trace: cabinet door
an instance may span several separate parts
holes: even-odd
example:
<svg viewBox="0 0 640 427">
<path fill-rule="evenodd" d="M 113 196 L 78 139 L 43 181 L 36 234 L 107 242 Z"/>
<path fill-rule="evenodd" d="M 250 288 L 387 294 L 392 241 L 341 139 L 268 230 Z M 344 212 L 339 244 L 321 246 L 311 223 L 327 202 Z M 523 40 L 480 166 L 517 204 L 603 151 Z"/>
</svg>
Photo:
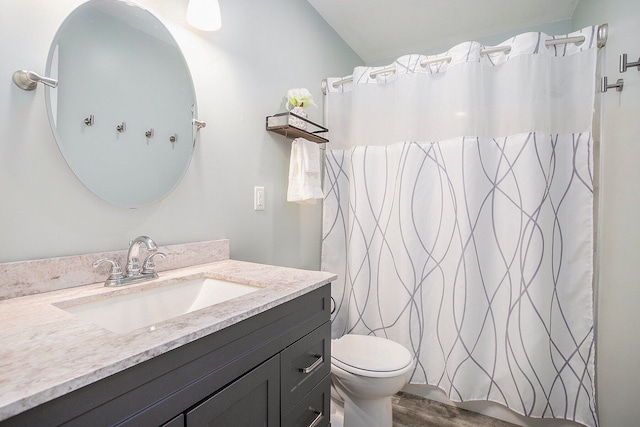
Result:
<svg viewBox="0 0 640 427">
<path fill-rule="evenodd" d="M 230 384 L 201 403 L 187 413 L 187 427 L 219 426 L 224 427 L 238 426 L 247 427 L 262 427 L 266 426 L 277 427 L 280 423 L 280 362 L 278 354 Z"/>
</svg>

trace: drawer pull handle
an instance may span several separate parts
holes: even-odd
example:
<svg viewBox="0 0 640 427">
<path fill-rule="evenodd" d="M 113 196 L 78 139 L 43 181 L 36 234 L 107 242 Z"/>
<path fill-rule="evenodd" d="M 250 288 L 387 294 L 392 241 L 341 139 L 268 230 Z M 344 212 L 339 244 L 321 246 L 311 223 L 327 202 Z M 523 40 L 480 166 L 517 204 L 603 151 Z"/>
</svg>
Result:
<svg viewBox="0 0 640 427">
<path fill-rule="evenodd" d="M 318 411 L 311 407 L 308 409 L 318 415 L 316 417 L 309 426 L 310 427 L 315 427 L 322 421 L 323 417 L 323 413 Z"/>
<path fill-rule="evenodd" d="M 318 358 L 317 359 L 314 363 L 309 366 L 305 368 L 300 368 L 299 371 L 308 374 L 315 370 L 315 369 L 324 362 L 323 357 L 318 355 L 314 356 Z"/>
</svg>

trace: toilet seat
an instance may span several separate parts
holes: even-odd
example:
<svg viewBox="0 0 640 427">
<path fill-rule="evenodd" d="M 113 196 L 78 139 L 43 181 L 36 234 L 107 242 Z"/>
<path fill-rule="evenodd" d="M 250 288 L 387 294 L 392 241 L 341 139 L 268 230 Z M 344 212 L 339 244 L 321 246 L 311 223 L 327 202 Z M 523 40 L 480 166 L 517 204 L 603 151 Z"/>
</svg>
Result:
<svg viewBox="0 0 640 427">
<path fill-rule="evenodd" d="M 395 376 L 411 368 L 413 364 L 413 358 L 410 352 L 403 346 L 393 341 L 380 337 L 348 334 L 332 342 L 332 364 L 341 369 L 356 375 L 378 378 Z"/>
</svg>

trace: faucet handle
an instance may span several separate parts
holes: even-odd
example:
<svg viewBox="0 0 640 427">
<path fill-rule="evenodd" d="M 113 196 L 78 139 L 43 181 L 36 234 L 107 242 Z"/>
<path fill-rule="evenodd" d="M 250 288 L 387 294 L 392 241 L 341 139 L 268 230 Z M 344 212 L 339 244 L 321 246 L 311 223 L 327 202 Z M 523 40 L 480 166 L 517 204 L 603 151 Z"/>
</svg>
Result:
<svg viewBox="0 0 640 427">
<path fill-rule="evenodd" d="M 118 286 L 124 277 L 121 265 L 117 260 L 109 258 L 103 258 L 96 261 L 92 264 L 93 268 L 97 268 L 101 264 L 107 262 L 111 264 L 111 268 L 109 276 L 105 282 L 105 286 Z"/>
<path fill-rule="evenodd" d="M 145 258 L 145 259 L 143 263 L 142 274 L 155 274 L 155 265 L 153 261 L 154 256 L 160 256 L 161 258 L 165 258 L 166 254 L 162 252 L 155 252 L 150 254 Z"/>
</svg>

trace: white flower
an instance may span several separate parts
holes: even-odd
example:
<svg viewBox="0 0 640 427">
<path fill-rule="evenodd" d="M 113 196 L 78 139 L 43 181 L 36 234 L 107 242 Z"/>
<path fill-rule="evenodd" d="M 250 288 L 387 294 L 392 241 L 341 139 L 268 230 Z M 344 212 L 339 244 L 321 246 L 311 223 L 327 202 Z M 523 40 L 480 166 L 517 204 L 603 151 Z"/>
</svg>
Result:
<svg viewBox="0 0 640 427">
<path fill-rule="evenodd" d="M 288 90 L 287 94 L 288 104 L 294 107 L 305 107 L 309 105 L 315 105 L 312 99 L 312 96 L 309 91 L 305 88 L 296 88 Z"/>
</svg>

